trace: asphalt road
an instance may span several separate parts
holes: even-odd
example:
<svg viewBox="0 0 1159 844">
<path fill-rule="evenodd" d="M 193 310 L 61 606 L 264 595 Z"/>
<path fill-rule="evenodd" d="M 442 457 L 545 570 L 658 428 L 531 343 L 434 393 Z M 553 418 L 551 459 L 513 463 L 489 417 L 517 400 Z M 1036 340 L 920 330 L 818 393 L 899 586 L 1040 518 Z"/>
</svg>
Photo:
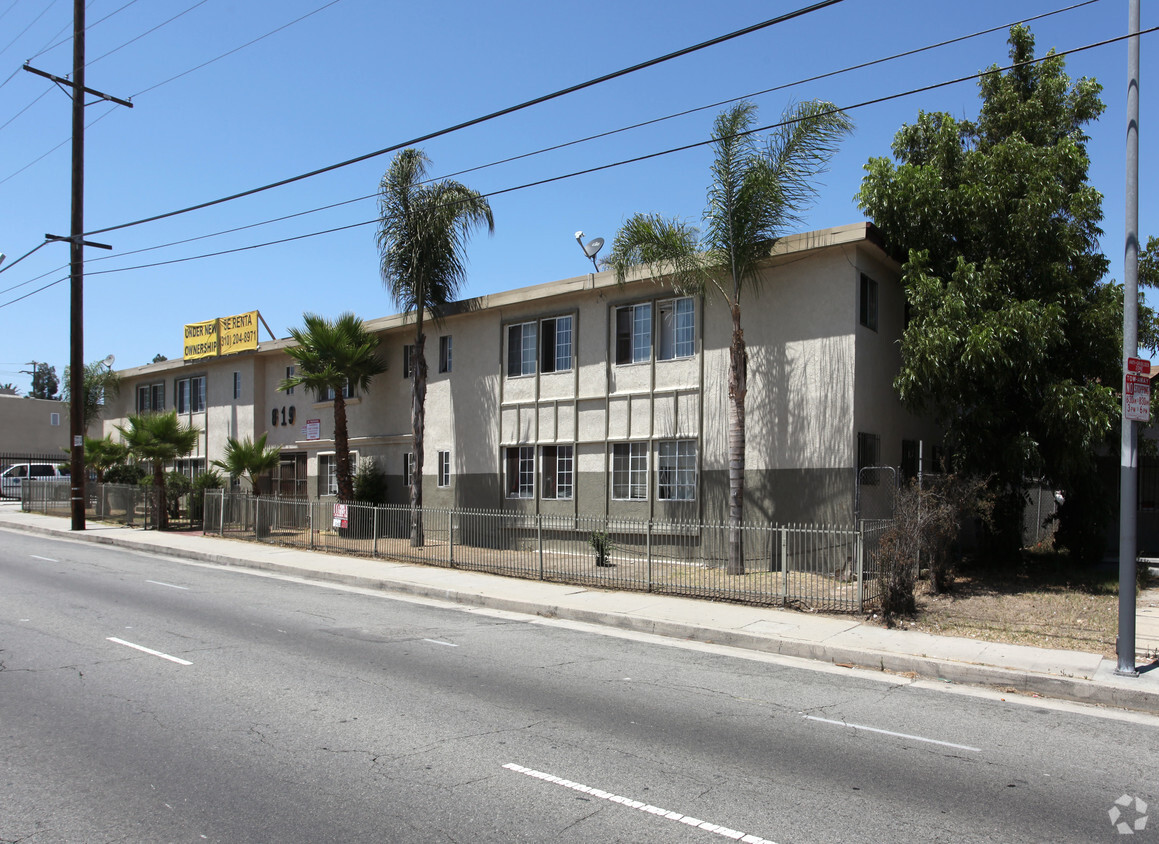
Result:
<svg viewBox="0 0 1159 844">
<path fill-rule="evenodd" d="M 1108 812 L 1123 794 L 1147 802 L 1159 816 L 1159 718 L 930 688 L 930 684 L 724 649 L 491 611 L 470 610 L 0 530 L 0 842 L 651 842 L 1078 841 L 1159 839 L 1159 818 L 1129 839 L 1116 832 Z M 1133 798 L 1118 819 L 1132 824 L 1142 816 Z"/>
</svg>

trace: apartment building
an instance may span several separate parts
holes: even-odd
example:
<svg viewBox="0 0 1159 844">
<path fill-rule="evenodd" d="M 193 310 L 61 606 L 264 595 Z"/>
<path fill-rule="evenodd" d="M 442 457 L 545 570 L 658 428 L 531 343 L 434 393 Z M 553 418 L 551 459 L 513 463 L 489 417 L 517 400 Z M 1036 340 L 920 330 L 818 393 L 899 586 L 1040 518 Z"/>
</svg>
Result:
<svg viewBox="0 0 1159 844">
<path fill-rule="evenodd" d="M 728 350 L 732 328 L 729 309 L 714 291 L 702 297 L 679 296 L 641 276 L 621 286 L 608 271 L 470 299 L 458 304 L 440 326 L 426 322 L 428 374 L 423 501 L 430 507 L 465 506 L 548 513 L 611 514 L 648 518 L 723 518 L 727 510 Z M 847 522 L 854 514 L 859 466 L 894 466 L 914 471 L 920 442 L 932 443 L 937 428 L 902 409 L 891 386 L 905 314 L 898 267 L 883 251 L 871 224 L 863 223 L 787 237 L 778 242 L 765 266 L 760 290 L 741 303 L 748 354 L 746 518 L 777 521 Z M 271 483 L 273 493 L 322 498 L 336 493 L 332 397 L 277 390 L 293 368 L 288 339 L 259 343 L 257 350 L 191 361 L 167 361 L 122 371 L 121 398 L 105 409 L 104 428 L 109 433 L 133 411 L 172 410 L 202 431 L 197 450 L 177 467 L 195 473 L 223 454 L 226 438 L 267 435 L 269 444 L 282 447 L 282 464 Z M 413 462 L 410 429 L 410 351 L 415 328 L 401 315 L 366 320 L 389 367 L 364 393 L 346 393 L 351 452 L 370 459 L 389 476 L 391 501 L 405 503 Z"/>
</svg>

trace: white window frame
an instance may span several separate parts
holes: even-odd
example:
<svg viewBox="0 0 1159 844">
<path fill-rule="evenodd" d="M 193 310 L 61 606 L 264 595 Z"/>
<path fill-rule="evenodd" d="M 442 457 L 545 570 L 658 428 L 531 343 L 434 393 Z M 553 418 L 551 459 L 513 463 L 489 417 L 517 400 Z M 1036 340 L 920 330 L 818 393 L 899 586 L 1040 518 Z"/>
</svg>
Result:
<svg viewBox="0 0 1159 844">
<path fill-rule="evenodd" d="M 355 396 L 354 389 L 352 384 L 349 380 L 345 382 L 343 389 L 343 399 L 350 399 Z M 331 402 L 335 400 L 335 392 L 332 387 L 326 387 L 320 400 L 323 402 Z"/>
<path fill-rule="evenodd" d="M 165 386 L 164 382 L 138 385 L 137 390 L 136 408 L 138 413 L 155 412 L 164 410 L 164 402 Z"/>
<path fill-rule="evenodd" d="M 692 297 L 681 297 L 658 302 L 658 339 L 657 356 L 658 360 L 669 360 L 692 357 L 695 352 L 695 304 Z"/>
<path fill-rule="evenodd" d="M 50 415 L 50 426 L 60 426 L 60 412 L 51 412 Z"/>
<path fill-rule="evenodd" d="M 199 413 L 204 411 L 206 407 L 206 375 L 200 375 L 178 379 L 176 383 L 176 395 L 175 404 L 178 414 L 184 414 Z"/>
<path fill-rule="evenodd" d="M 540 368 L 542 373 L 564 372 L 571 371 L 574 366 L 574 319 L 572 315 L 561 315 L 542 319 L 539 334 L 541 339 Z M 546 338 L 550 332 L 553 341 L 548 343 Z M 550 331 L 546 328 L 550 323 Z"/>
<path fill-rule="evenodd" d="M 337 495 L 336 452 L 319 453 L 318 460 L 319 496 Z"/>
<path fill-rule="evenodd" d="M 574 445 L 565 445 L 541 446 L 541 498 L 545 500 L 572 500 L 574 493 Z"/>
<path fill-rule="evenodd" d="M 505 448 L 504 469 L 505 473 L 504 486 L 506 497 L 510 499 L 529 499 L 534 497 L 535 491 L 535 446 L 510 446 Z"/>
<path fill-rule="evenodd" d="M 441 488 L 449 487 L 450 483 L 450 451 L 443 450 L 437 452 L 437 486 Z"/>
<path fill-rule="evenodd" d="M 657 454 L 657 499 L 671 501 L 692 501 L 696 500 L 697 480 L 697 440 L 686 440 L 663 440 L 658 443 Z"/>
<path fill-rule="evenodd" d="M 288 365 L 285 369 L 285 377 L 287 380 L 293 378 L 296 373 L 296 367 L 293 365 Z M 294 395 L 295 388 L 292 386 L 284 391 L 286 395 Z"/>
<path fill-rule="evenodd" d="M 415 467 L 414 452 L 405 452 L 403 455 L 403 461 L 404 469 L 403 473 L 405 486 L 409 490 L 413 483 L 413 479 Z"/>
<path fill-rule="evenodd" d="M 612 500 L 647 500 L 648 464 L 648 443 L 643 441 L 638 442 L 612 443 Z"/>
<path fill-rule="evenodd" d="M 535 375 L 537 364 L 538 336 L 538 325 L 536 321 L 530 321 L 519 323 L 509 324 L 506 328 L 508 346 L 506 372 L 508 378 L 522 377 Z M 518 362 L 518 372 L 515 365 Z"/>
<path fill-rule="evenodd" d="M 616 365 L 627 365 L 648 362 L 651 358 L 652 332 L 652 302 L 642 302 L 616 307 L 615 312 L 615 333 L 614 356 Z"/>
</svg>

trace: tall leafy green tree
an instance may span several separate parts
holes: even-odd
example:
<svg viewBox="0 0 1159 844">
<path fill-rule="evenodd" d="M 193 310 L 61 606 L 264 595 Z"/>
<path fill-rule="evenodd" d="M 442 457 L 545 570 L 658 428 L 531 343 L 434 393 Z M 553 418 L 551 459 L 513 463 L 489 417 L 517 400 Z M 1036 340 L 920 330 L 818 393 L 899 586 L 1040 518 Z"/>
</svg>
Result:
<svg viewBox="0 0 1159 844">
<path fill-rule="evenodd" d="M 120 376 L 101 361 L 94 361 L 85 365 L 82 378 L 83 392 L 83 428 L 86 432 L 91 424 L 98 419 L 106 401 L 117 396 L 120 388 Z M 63 397 L 64 401 L 71 401 L 71 385 L 70 368 L 66 366 L 64 376 Z"/>
<path fill-rule="evenodd" d="M 331 397 L 333 402 L 336 468 L 339 501 L 351 501 L 353 494 L 345 395 L 348 385 L 363 392 L 368 390 L 372 378 L 386 370 L 385 362 L 377 355 L 378 340 L 353 313 L 346 312 L 333 321 L 309 312 L 303 315 L 304 328 L 291 328 L 290 333 L 296 344 L 285 351 L 297 362 L 295 375 L 280 382 L 279 389 L 286 390 L 300 385 L 312 391 L 322 400 Z"/>
<path fill-rule="evenodd" d="M 871 158 L 857 199 L 903 263 L 903 282 L 910 310 L 895 387 L 908 408 L 932 413 L 944 424 L 956 469 L 991 476 L 1000 503 L 996 550 L 1015 551 L 1020 537 L 1023 482 L 1044 476 L 1068 493 L 1068 502 L 1090 498 L 1095 446 L 1112 432 L 1118 415 L 1116 392 L 1121 364 L 1121 286 L 1103 283 L 1108 261 L 1099 251 L 1101 196 L 1089 183 L 1086 125 L 1102 113 L 1101 86 L 1092 79 L 1070 80 L 1062 58 L 1051 53 L 1036 62 L 1033 36 L 1027 27 L 1014 26 L 1009 36 L 1011 68 L 1002 72 L 995 65 L 979 82 L 982 104 L 977 121 L 958 120 L 945 113 L 920 113 L 915 124 L 901 127 L 892 146 L 895 160 Z"/>
<path fill-rule="evenodd" d="M 278 467 L 280 460 L 281 447 L 267 447 L 267 433 L 264 432 L 255 442 L 249 437 L 239 440 L 228 436 L 223 460 L 213 460 L 214 465 L 224 470 L 232 477 L 244 476 L 249 480 L 252 494 L 256 497 L 261 496 L 259 481 L 262 475 Z"/>
<path fill-rule="evenodd" d="M 717 292 L 728 308 L 732 321 L 728 371 L 729 549 L 727 572 L 743 575 L 743 516 L 745 453 L 745 399 L 747 392 L 747 355 L 742 325 L 742 297 L 754 292 L 761 280 L 760 268 L 778 237 L 800 220 L 800 213 L 816 195 L 816 178 L 826 167 L 840 140 L 852 130 L 852 121 L 829 102 L 811 101 L 798 104 L 784 113 L 781 125 L 763 141 L 752 130 L 757 107 L 744 101 L 717 116 L 712 133 L 715 154 L 703 235 L 683 221 L 639 213 L 628 219 L 616 236 L 608 262 L 622 284 L 632 268 L 645 265 L 655 281 L 670 284 L 677 293 Z"/>
<path fill-rule="evenodd" d="M 58 399 L 59 380 L 55 367 L 43 362 L 33 362 L 32 379 L 32 388 L 29 393 L 29 397 L 41 399 Z"/>
<path fill-rule="evenodd" d="M 193 451 L 201 433 L 199 429 L 181 424 L 175 410 L 167 413 L 149 413 L 128 416 L 128 426 L 117 426 L 127 449 L 137 460 L 150 462 L 153 474 L 153 490 L 157 504 L 158 529 L 165 530 L 168 525 L 168 510 L 165 504 L 165 468 L 166 464 Z"/>
<path fill-rule="evenodd" d="M 376 239 L 380 251 L 382 279 L 396 305 L 416 320 L 412 362 L 412 407 L 413 467 L 411 489 L 411 544 L 417 547 L 423 545 L 422 506 L 422 478 L 424 455 L 425 402 L 428 370 L 426 361 L 424 323 L 427 315 L 439 325 L 449 304 L 457 298 L 466 276 L 466 243 L 475 229 L 485 225 L 490 233 L 494 230 L 493 216 L 486 197 L 454 180 L 428 181 L 426 177 L 430 161 L 420 149 L 408 148 L 398 153 L 381 181 L 379 196 L 380 221 Z"/>
</svg>

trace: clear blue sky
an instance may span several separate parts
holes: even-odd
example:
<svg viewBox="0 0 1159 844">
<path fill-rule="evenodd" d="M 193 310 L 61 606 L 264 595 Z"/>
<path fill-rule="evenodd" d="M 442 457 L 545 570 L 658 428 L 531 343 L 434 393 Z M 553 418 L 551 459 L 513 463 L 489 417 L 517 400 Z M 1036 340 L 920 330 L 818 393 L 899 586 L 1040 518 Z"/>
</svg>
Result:
<svg viewBox="0 0 1159 844">
<path fill-rule="evenodd" d="M 563 3 L 521 0 L 500 3 L 343 1 L 179 80 L 145 90 L 325 5 L 328 0 L 155 0 L 136 2 L 99 24 L 128 0 L 92 0 L 88 9 L 88 86 L 135 102 L 133 110 L 101 103 L 88 106 L 87 138 L 85 228 L 90 231 L 177 209 L 345 160 L 808 6 L 807 0 L 705 4 L 691 0 Z M 379 278 L 373 225 L 229 255 L 109 274 L 98 271 L 200 255 L 374 219 L 373 198 L 246 231 L 129 256 L 124 253 L 374 194 L 390 156 L 382 156 L 307 181 L 173 219 L 93 236 L 114 246 L 113 253 L 87 249 L 85 361 L 116 355 L 117 369 L 149 362 L 156 353 L 179 358 L 183 323 L 258 309 L 279 338 L 309 310 L 332 316 L 348 309 L 367 319 L 396 312 Z M 943 2 L 846 0 L 832 7 L 423 145 L 438 176 L 772 87 L 1062 8 L 1065 0 Z M 467 297 L 575 276 L 591 268 L 572 237 L 578 229 L 611 240 L 624 217 L 641 210 L 700 219 L 711 152 L 699 149 L 492 197 L 497 232 L 471 241 Z M 52 234 L 69 231 L 69 143 L 21 170 L 70 134 L 70 100 L 45 79 L 19 70 L 23 62 L 63 77 L 71 69 L 70 0 L 0 0 L 0 119 L 0 233 L 0 248 L 11 262 Z M 755 97 L 763 123 L 772 123 L 790 101 L 820 96 L 843 106 L 970 74 L 1007 59 L 1006 32 L 1000 31 L 935 51 Z M 888 154 L 894 132 L 924 108 L 973 118 L 979 105 L 974 81 L 851 111 L 858 128 L 833 163 L 804 228 L 824 228 L 864 219 L 853 199 L 868 157 Z M 1094 76 L 1104 85 L 1105 115 L 1090 130 L 1093 182 L 1104 195 L 1104 250 L 1121 281 L 1124 228 L 1126 45 L 1122 42 L 1067 57 L 1071 77 Z M 457 178 L 486 193 L 703 140 L 719 107 Z M 0 379 L 28 389 L 25 361 L 48 361 L 62 374 L 69 357 L 67 281 L 0 310 Z M 1039 52 L 1068 50 L 1125 33 L 1128 0 L 1101 1 L 1032 23 Z M 1159 235 L 1156 159 L 1156 34 L 1142 39 L 1141 236 Z M 67 274 L 67 246 L 52 243 L 0 276 L 1 290 L 46 273 L 43 279 L 0 294 L 0 305 Z M 1142 28 L 1159 25 L 1159 10 L 1144 2 Z M 195 5 L 175 21 L 137 37 Z"/>
</svg>

